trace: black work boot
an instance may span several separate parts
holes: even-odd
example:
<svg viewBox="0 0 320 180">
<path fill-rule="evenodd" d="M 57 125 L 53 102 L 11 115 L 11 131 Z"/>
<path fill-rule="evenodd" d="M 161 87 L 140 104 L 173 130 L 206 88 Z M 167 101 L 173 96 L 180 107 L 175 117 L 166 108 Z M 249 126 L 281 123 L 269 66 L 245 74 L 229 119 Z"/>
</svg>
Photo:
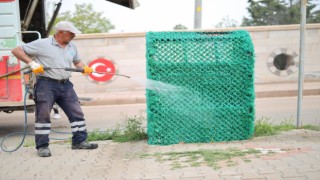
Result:
<svg viewBox="0 0 320 180">
<path fill-rule="evenodd" d="M 85 141 L 81 142 L 80 144 L 72 145 L 72 149 L 74 150 L 79 149 L 94 149 L 98 148 L 98 144 L 93 143 L 89 143 Z"/>
<path fill-rule="evenodd" d="M 51 156 L 51 152 L 49 148 L 47 147 L 40 147 L 37 151 L 37 155 L 40 157 L 50 157 Z"/>
</svg>

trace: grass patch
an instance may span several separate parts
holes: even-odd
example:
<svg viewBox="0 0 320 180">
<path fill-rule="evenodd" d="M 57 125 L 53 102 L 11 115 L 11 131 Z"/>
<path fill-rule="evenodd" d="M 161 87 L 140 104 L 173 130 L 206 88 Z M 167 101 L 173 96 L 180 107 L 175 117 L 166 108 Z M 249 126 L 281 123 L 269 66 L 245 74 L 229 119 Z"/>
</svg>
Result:
<svg viewBox="0 0 320 180">
<path fill-rule="evenodd" d="M 320 131 L 320 126 L 310 125 L 304 125 L 306 126 L 302 126 L 302 129 L 314 130 L 315 131 Z"/>
<path fill-rule="evenodd" d="M 35 140 L 33 139 L 25 139 L 24 144 L 23 142 L 23 147 L 31 147 L 35 146 Z"/>
<path fill-rule="evenodd" d="M 247 155 L 254 154 L 258 154 L 262 153 L 258 150 L 252 149 L 241 150 L 236 148 L 230 148 L 228 149 L 223 149 L 219 150 L 219 149 L 210 150 L 204 149 L 196 151 L 178 152 L 159 153 L 149 154 L 144 154 L 139 157 L 142 158 L 146 158 L 155 157 L 156 161 L 161 162 L 170 162 L 171 169 L 174 169 L 186 167 L 198 167 L 202 165 L 206 165 L 214 169 L 218 169 L 222 167 L 219 164 L 219 162 L 224 162 L 228 166 L 234 166 L 238 163 L 233 159 L 238 157 L 243 158 L 243 162 L 250 162 L 246 157 Z"/>
<path fill-rule="evenodd" d="M 262 117 L 261 119 L 256 120 L 255 126 L 254 137 L 267 136 L 279 134 L 281 132 L 286 131 L 290 131 L 296 129 L 296 127 L 297 126 L 293 125 L 293 121 L 292 118 L 288 119 L 286 119 L 278 125 L 274 125 L 271 123 L 270 122 L 270 118 L 266 117 Z M 320 131 L 320 126 L 312 125 L 304 125 L 306 126 L 302 126 L 301 129 L 306 129 L 311 130 Z"/>
<path fill-rule="evenodd" d="M 267 136 L 273 135 L 277 134 L 277 132 L 272 124 L 269 122 L 270 118 L 264 117 L 260 118 L 262 119 L 257 120 L 255 124 L 254 137 Z"/>
<path fill-rule="evenodd" d="M 285 119 L 282 123 L 281 121 L 280 125 L 275 125 L 274 127 L 277 132 L 285 131 L 289 131 L 297 128 L 295 127 L 297 126 L 293 125 L 293 121 L 291 117 L 290 119 Z"/>
<path fill-rule="evenodd" d="M 143 122 L 147 119 L 141 114 L 130 117 L 125 116 L 124 121 L 121 123 L 117 124 L 115 128 L 102 131 L 97 129 L 91 132 L 88 132 L 88 141 L 97 141 L 112 140 L 116 142 L 126 142 L 144 140 L 148 138 L 145 130 L 142 126 Z M 293 123 L 292 119 L 286 119 L 279 125 L 274 125 L 270 122 L 270 118 L 266 117 L 262 117 L 261 119 L 256 120 L 255 124 L 254 133 L 253 137 L 269 136 L 278 134 L 283 131 L 289 131 L 297 128 Z M 320 131 L 320 125 L 305 125 L 300 128 L 305 129 L 317 131 Z M 34 140 L 26 140 L 22 146 L 27 147 L 35 146 Z M 50 142 L 53 143 L 67 143 L 71 144 L 71 139 L 67 140 Z M 200 163 L 194 162 L 194 167 Z"/>
<path fill-rule="evenodd" d="M 96 141 L 111 140 L 115 137 L 117 133 L 114 133 L 116 132 L 110 130 L 104 131 L 100 131 L 97 129 L 93 131 L 88 133 L 88 140 L 91 141 Z"/>
<path fill-rule="evenodd" d="M 139 116 L 129 117 L 125 117 L 125 121 L 123 123 L 117 124 L 115 128 L 113 129 L 108 129 L 105 131 L 101 131 L 97 130 L 88 133 L 88 140 L 91 141 L 95 141 L 112 140 L 116 142 L 125 142 L 142 140 L 147 139 L 147 135 L 144 128 L 143 129 L 142 125 L 145 120 L 145 117 L 140 114 Z"/>
<path fill-rule="evenodd" d="M 112 140 L 116 142 L 125 142 L 143 140 L 147 140 L 147 135 L 144 128 L 142 127 L 142 123 L 146 121 L 146 118 L 140 114 L 133 117 L 125 117 L 124 123 L 117 124 L 114 129 L 108 129 L 105 131 L 94 130 L 94 131 L 88 133 L 88 141 L 95 141 Z M 278 125 L 274 125 L 270 122 L 270 118 L 266 117 L 262 117 L 261 119 L 256 120 L 255 125 L 253 137 L 270 136 L 278 134 L 284 131 L 288 131 L 296 129 L 296 127 L 293 123 L 292 118 L 286 119 Z M 306 125 L 301 127 L 303 129 L 313 130 L 320 131 L 320 126 L 310 125 Z"/>
</svg>

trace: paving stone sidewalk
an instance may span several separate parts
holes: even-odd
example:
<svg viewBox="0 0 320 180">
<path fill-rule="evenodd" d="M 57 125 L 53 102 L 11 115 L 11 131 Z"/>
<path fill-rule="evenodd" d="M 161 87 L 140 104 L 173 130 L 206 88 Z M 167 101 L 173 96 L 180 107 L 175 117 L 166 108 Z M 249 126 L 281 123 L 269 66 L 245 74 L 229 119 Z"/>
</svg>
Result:
<svg viewBox="0 0 320 180">
<path fill-rule="evenodd" d="M 125 143 L 118 143 L 110 141 L 98 141 L 99 148 L 95 150 L 71 150 L 70 145 L 66 143 L 56 144 L 51 143 L 50 148 L 52 152 L 52 156 L 48 158 L 38 158 L 34 147 L 22 147 L 18 151 L 11 153 L 0 151 L 0 179 L 9 180 L 19 180 L 52 179 L 56 180 L 63 179 L 71 180 L 75 179 L 112 180 L 188 180 L 239 179 L 307 179 L 316 180 L 320 179 L 320 132 L 307 130 L 294 130 L 273 136 L 256 138 L 251 140 L 226 142 L 209 143 L 180 144 L 165 146 L 160 146 L 148 145 L 146 141 L 142 141 Z M 159 154 L 169 152 L 187 152 L 205 149 L 211 150 L 220 149 L 226 149 L 234 148 L 242 150 L 249 149 L 256 149 L 260 151 L 260 156 L 248 156 L 245 158 L 237 158 L 231 159 L 233 166 L 223 161 L 219 162 L 219 168 L 213 168 L 203 163 L 198 166 L 193 166 L 182 159 L 179 161 L 185 165 L 176 169 L 171 161 L 158 162 L 155 153 Z M 147 157 L 140 156 L 145 154 L 152 155 Z"/>
</svg>

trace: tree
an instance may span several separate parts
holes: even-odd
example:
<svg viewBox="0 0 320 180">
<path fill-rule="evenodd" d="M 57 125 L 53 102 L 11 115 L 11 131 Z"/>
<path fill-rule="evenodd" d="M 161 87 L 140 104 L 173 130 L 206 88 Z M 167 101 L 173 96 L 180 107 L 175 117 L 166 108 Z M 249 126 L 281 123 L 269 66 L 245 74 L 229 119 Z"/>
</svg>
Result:
<svg viewBox="0 0 320 180">
<path fill-rule="evenodd" d="M 246 17 L 243 18 L 242 26 L 249 26 L 272 25 L 295 24 L 300 24 L 300 0 L 248 0 L 249 6 L 247 9 L 251 17 L 248 18 Z M 308 0 L 307 11 L 307 23 L 315 23 L 320 22 L 320 12 L 316 10 L 316 5 L 312 3 L 320 0 Z"/>
<path fill-rule="evenodd" d="M 75 5 L 76 9 L 74 13 L 69 12 L 71 11 L 67 11 L 65 12 L 60 14 L 55 21 L 55 23 L 56 23 L 63 20 L 64 21 L 70 21 L 83 33 L 103 33 L 115 28 L 114 25 L 112 25 L 110 21 L 104 17 L 102 17 L 103 12 L 95 12 L 93 9 L 92 4 L 88 4 L 82 3 L 84 4 L 77 4 Z"/>
<path fill-rule="evenodd" d="M 174 26 L 174 30 L 187 30 L 187 27 L 181 24 L 178 24 Z"/>
<path fill-rule="evenodd" d="M 320 21 L 320 7 L 315 4 L 311 4 L 310 6 L 312 7 L 309 7 L 313 10 L 309 16 L 308 20 L 306 21 L 309 23 L 319 23 Z M 315 0 L 312 2 L 318 1 L 318 5 L 320 5 L 320 0 Z"/>
<path fill-rule="evenodd" d="M 236 20 L 232 19 L 231 20 L 229 16 L 227 16 L 223 18 L 221 22 L 220 22 L 214 27 L 219 28 L 225 28 L 232 27 L 236 27 L 238 26 L 238 22 Z"/>
</svg>

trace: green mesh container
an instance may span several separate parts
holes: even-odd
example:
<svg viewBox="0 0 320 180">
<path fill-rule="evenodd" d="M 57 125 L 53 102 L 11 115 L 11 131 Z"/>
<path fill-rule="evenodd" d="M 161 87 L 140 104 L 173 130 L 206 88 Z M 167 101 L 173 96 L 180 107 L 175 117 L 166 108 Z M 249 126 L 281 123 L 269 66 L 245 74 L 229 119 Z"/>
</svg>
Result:
<svg viewBox="0 0 320 180">
<path fill-rule="evenodd" d="M 150 32 L 146 34 L 147 51 L 146 55 L 147 61 L 147 77 L 154 87 L 148 88 L 146 92 L 147 104 L 147 124 L 148 144 L 161 145 L 177 144 L 181 142 L 188 143 L 211 142 L 238 140 L 248 139 L 252 136 L 254 129 L 254 119 L 255 115 L 254 102 L 255 97 L 254 88 L 254 49 L 252 41 L 248 32 L 241 30 L 236 31 L 220 32 Z"/>
</svg>

